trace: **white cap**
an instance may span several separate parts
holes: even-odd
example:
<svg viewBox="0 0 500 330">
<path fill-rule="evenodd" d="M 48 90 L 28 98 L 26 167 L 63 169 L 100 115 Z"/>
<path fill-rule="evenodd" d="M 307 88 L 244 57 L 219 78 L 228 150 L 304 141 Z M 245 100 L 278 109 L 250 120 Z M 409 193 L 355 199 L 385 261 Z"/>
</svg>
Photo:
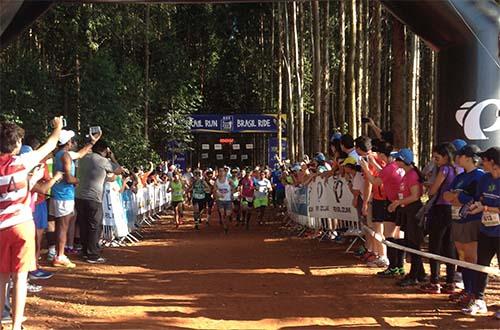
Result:
<svg viewBox="0 0 500 330">
<path fill-rule="evenodd" d="M 61 132 L 59 139 L 59 145 L 63 145 L 67 143 L 75 136 L 75 132 L 71 130 L 66 130 L 62 129 Z"/>
</svg>

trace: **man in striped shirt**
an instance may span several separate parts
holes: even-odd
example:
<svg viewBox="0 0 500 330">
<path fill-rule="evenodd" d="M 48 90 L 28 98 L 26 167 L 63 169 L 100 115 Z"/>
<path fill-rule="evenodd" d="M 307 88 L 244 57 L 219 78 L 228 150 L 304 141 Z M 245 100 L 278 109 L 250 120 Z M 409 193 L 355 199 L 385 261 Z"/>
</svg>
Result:
<svg viewBox="0 0 500 330">
<path fill-rule="evenodd" d="M 28 175 L 56 146 L 61 132 L 63 122 L 62 117 L 56 117 L 52 122 L 54 129 L 46 143 L 37 150 L 17 156 L 21 147 L 21 142 L 24 135 L 24 130 L 15 124 L 7 122 L 0 122 L 0 306 L 4 306 L 7 286 L 10 277 L 14 280 L 13 297 L 14 305 L 13 325 L 12 330 L 21 330 L 27 291 L 27 273 L 36 269 L 35 250 L 35 229 L 30 206 L 31 198 Z"/>
</svg>

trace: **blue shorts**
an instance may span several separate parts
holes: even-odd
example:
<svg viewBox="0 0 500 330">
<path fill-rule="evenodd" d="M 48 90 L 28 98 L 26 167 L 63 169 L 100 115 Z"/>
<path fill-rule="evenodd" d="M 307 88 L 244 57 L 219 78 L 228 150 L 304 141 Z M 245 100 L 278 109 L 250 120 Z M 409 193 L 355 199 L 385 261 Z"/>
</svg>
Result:
<svg viewBox="0 0 500 330">
<path fill-rule="evenodd" d="M 35 206 L 35 211 L 33 215 L 34 220 L 36 229 L 40 230 L 43 229 L 47 229 L 48 227 L 48 214 L 47 203 L 48 202 L 44 201 L 43 202 Z"/>
</svg>

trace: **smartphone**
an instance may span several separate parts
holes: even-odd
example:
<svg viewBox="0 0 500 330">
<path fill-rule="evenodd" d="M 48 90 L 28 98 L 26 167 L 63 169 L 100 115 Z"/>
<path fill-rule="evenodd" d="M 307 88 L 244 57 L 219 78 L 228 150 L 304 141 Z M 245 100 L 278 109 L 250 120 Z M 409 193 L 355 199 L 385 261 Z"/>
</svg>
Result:
<svg viewBox="0 0 500 330">
<path fill-rule="evenodd" d="M 89 134 L 93 136 L 94 135 L 98 134 L 102 131 L 101 130 L 100 126 L 93 126 L 95 127 L 90 127 L 89 130 Z"/>
<path fill-rule="evenodd" d="M 67 126 L 67 123 L 66 118 L 63 117 L 62 120 L 62 126 L 63 128 Z M 54 128 L 53 124 L 51 122 L 51 128 Z"/>
<path fill-rule="evenodd" d="M 369 118 L 365 117 L 363 117 L 362 119 L 361 117 L 361 122 L 364 123 L 369 123 Z"/>
</svg>

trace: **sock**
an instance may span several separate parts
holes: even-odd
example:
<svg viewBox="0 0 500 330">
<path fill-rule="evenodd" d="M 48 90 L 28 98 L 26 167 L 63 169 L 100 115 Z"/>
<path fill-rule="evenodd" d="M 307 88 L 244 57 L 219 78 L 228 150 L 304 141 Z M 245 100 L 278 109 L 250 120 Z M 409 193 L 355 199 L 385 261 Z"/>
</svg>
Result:
<svg viewBox="0 0 500 330">
<path fill-rule="evenodd" d="M 397 250 L 391 247 L 387 246 L 387 257 L 389 261 L 389 269 L 395 268 L 397 264 L 397 259 L 396 261 L 397 255 L 396 257 Z M 394 243 L 394 238 L 386 238 L 387 241 Z"/>
<path fill-rule="evenodd" d="M 56 249 L 55 245 L 51 245 L 51 247 L 50 245 L 48 249 L 49 253 L 49 254 L 53 254 L 54 256 L 56 253 Z"/>
</svg>

